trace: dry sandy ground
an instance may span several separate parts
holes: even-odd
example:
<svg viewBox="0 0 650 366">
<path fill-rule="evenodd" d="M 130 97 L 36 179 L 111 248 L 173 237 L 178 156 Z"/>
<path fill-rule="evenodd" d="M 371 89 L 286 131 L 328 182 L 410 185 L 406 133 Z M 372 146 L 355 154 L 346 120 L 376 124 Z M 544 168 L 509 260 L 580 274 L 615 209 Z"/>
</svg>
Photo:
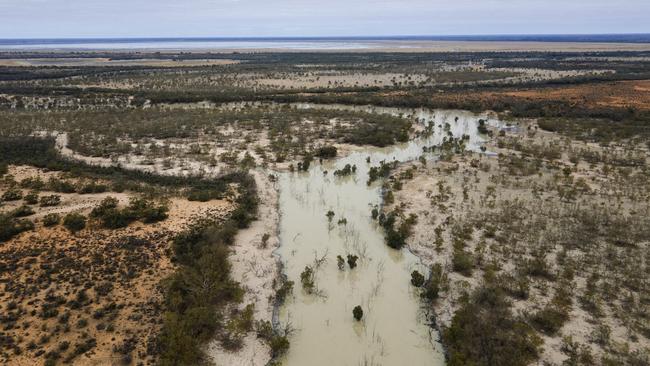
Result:
<svg viewBox="0 0 650 366">
<path fill-rule="evenodd" d="M 491 94 L 494 96 L 502 95 L 511 96 L 528 100 L 561 100 L 570 102 L 578 106 L 590 107 L 594 108 L 603 107 L 633 107 L 642 110 L 646 110 L 650 109 L 650 80 L 637 80 L 633 81 L 624 81 L 607 83 L 589 84 L 551 88 L 536 89 L 507 92 L 498 92 Z"/>
<path fill-rule="evenodd" d="M 23 350 L 20 355 L 0 355 L 0 360 L 6 364 L 23 366 L 42 364 L 44 355 L 38 352 L 51 352 L 65 342 L 70 342 L 70 351 L 79 343 L 93 338 L 97 345 L 72 361 L 73 365 L 97 365 L 120 364 L 123 354 L 115 349 L 131 338 L 136 340 L 131 356 L 134 364 L 141 362 L 152 364 L 153 360 L 147 351 L 148 343 L 154 339 L 162 322 L 162 297 L 159 285 L 161 280 L 173 272 L 175 268 L 169 259 L 169 242 L 174 234 L 186 228 L 192 218 L 210 216 L 225 218 L 234 206 L 230 201 L 191 202 L 180 198 L 171 198 L 169 202 L 169 217 L 162 222 L 148 225 L 136 222 L 123 229 L 107 230 L 90 223 L 87 228 L 74 235 L 61 226 L 46 228 L 39 221 L 45 214 L 55 212 L 62 216 L 73 211 L 86 214 L 104 198 L 110 196 L 118 198 L 122 206 L 135 194 L 130 193 L 70 194 L 42 191 L 41 195 L 58 194 L 62 202 L 54 207 L 31 206 L 36 213 L 27 217 L 36 223 L 35 230 L 20 234 L 0 246 L 0 258 L 3 268 L 17 267 L 11 272 L 4 271 L 0 276 L 7 292 L 0 295 L 0 307 L 3 312 L 10 308 L 9 304 L 13 301 L 21 311 L 17 327 L 6 329 Z M 50 302 L 48 296 L 61 296 L 68 302 L 74 299 L 82 284 L 95 286 L 87 289 L 90 303 L 78 309 L 65 305 L 58 308 L 59 315 L 69 312 L 71 330 L 59 331 L 62 324 L 58 317 L 46 318 L 40 317 L 41 305 Z M 9 174 L 17 181 L 32 177 L 39 177 L 45 181 L 52 177 L 63 178 L 61 174 L 24 166 L 9 166 Z M 112 303 L 117 303 L 119 307 L 100 319 L 94 314 Z M 133 239 L 142 240 L 137 253 L 121 244 Z M 101 295 L 97 291 L 97 284 L 110 283 L 113 290 Z M 22 205 L 22 201 L 4 202 L 3 212 Z M 81 329 L 76 323 L 82 319 L 88 323 Z M 62 357 L 69 356 L 69 352 L 63 351 Z M 49 286 L 42 285 L 51 279 Z M 36 344 L 32 350 L 29 342 Z M 23 188 L 23 195 L 29 191 Z"/>
<path fill-rule="evenodd" d="M 279 244 L 278 232 L 279 216 L 277 207 L 278 193 L 276 185 L 263 170 L 251 171 L 255 179 L 260 200 L 258 219 L 249 228 L 242 230 L 237 234 L 231 258 L 233 278 L 240 283 L 246 291 L 241 307 L 251 304 L 255 305 L 254 320 L 261 320 L 272 321 L 273 305 L 270 300 L 274 292 L 274 285 L 279 275 L 279 268 L 277 260 L 273 253 Z M 216 341 L 208 345 L 208 352 L 217 365 L 235 366 L 240 365 L 265 365 L 270 359 L 270 348 L 257 337 L 254 331 L 244 337 L 243 348 L 236 352 L 229 352 L 220 347 Z M 84 161 L 87 163 L 106 166 L 113 163 L 108 159 L 92 158 L 79 155 L 67 147 L 67 138 L 64 134 L 60 134 L 57 139 L 57 147 L 64 156 Z M 162 173 L 154 167 L 148 167 L 130 164 L 129 169 L 150 169 Z M 179 202 L 175 201 L 172 206 L 178 210 L 180 206 L 188 206 L 187 202 Z M 266 247 L 262 246 L 262 238 L 264 234 L 270 234 Z M 204 165 L 199 163 L 190 173 L 197 173 Z M 163 174 L 178 174 L 178 172 L 168 170 Z M 219 170 L 211 170 L 208 175 L 216 175 Z"/>
</svg>

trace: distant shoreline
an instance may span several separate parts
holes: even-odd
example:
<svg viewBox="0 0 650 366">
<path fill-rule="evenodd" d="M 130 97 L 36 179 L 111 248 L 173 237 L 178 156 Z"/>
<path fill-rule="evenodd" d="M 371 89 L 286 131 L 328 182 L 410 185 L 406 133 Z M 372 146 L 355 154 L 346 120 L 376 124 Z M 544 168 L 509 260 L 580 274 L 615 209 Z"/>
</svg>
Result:
<svg viewBox="0 0 650 366">
<path fill-rule="evenodd" d="M 0 46 L 15 45 L 44 45 L 67 44 L 108 43 L 123 43 L 127 44 L 140 43 L 157 43 L 180 42 L 185 43 L 208 42 L 336 42 L 373 41 L 451 41 L 474 42 L 549 42 L 572 43 L 650 43 L 650 33 L 640 33 L 636 34 L 593 34 L 507 35 L 457 35 L 435 36 L 420 35 L 386 36 L 355 36 L 295 37 L 99 37 L 77 38 L 0 38 Z"/>
<path fill-rule="evenodd" d="M 0 52 L 86 52 L 90 51 L 137 52 L 213 52 L 217 53 L 288 52 L 401 52 L 405 53 L 424 52 L 579 52 L 626 51 L 639 52 L 650 51 L 650 34 L 605 34 L 601 35 L 493 35 L 471 36 L 407 36 L 355 37 L 175 37 L 141 38 L 86 38 L 0 39 Z"/>
<path fill-rule="evenodd" d="M 99 54 L 116 53 L 209 53 L 222 54 L 245 53 L 303 53 L 307 52 L 352 53 L 427 53 L 488 52 L 578 52 L 582 53 L 595 52 L 650 52 L 650 43 L 580 42 L 504 41 L 462 41 L 448 40 L 442 41 L 420 40 L 331 40 L 322 40 L 312 41 L 304 40 L 272 41 L 268 40 L 262 41 L 205 41 L 164 41 L 160 40 L 152 41 L 119 42 L 107 40 L 93 44 L 88 40 L 82 42 L 39 44 L 40 43 L 3 45 L 0 40 L 0 53 L 7 55 L 16 54 L 19 59 L 21 53 L 42 54 L 59 53 L 63 54 L 80 53 L 95 53 Z"/>
</svg>

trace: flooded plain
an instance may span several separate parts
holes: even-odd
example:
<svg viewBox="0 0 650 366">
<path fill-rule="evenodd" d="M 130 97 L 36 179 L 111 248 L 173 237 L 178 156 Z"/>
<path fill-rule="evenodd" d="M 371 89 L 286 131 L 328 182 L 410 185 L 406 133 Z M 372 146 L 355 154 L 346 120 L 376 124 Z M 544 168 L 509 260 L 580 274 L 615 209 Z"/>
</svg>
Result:
<svg viewBox="0 0 650 366">
<path fill-rule="evenodd" d="M 298 104 L 296 108 L 326 108 L 349 109 L 374 113 L 387 113 L 417 120 L 420 129 L 433 123 L 433 133 L 401 144 L 385 148 L 366 148 L 334 161 L 313 164 L 308 172 L 283 173 L 279 174 L 280 246 L 278 250 L 287 279 L 295 282 L 293 298 L 289 298 L 276 317 L 276 325 L 293 330 L 290 336 L 291 348 L 281 362 L 286 365 L 443 365 L 444 357 L 437 332 L 432 327 L 418 293 L 410 284 L 411 272 L 416 269 L 424 274 L 428 271 L 408 249 L 394 250 L 385 244 L 382 229 L 371 216 L 371 210 L 381 205 L 381 181 L 367 185 L 369 169 L 383 161 L 416 161 L 423 153 L 423 147 L 438 146 L 451 137 L 459 138 L 466 136 L 466 149 L 479 150 L 483 139 L 477 132 L 478 119 L 488 120 L 489 125 L 498 123 L 484 115 L 477 115 L 469 112 L 433 110 Z M 303 289 L 300 278 L 307 265 L 314 270 L 315 290 L 309 293 Z M 345 259 L 349 254 L 359 256 L 358 266 L 352 270 L 347 263 L 341 270 L 336 260 L 339 255 Z M 344 168 L 348 164 L 357 168 L 354 174 L 343 177 L 333 175 L 335 170 Z M 353 318 L 352 309 L 359 305 L 363 310 L 363 319 L 359 322 Z M 434 160 L 436 156 L 428 152 L 426 160 Z M 333 217 L 326 216 L 329 211 L 334 213 Z"/>
</svg>

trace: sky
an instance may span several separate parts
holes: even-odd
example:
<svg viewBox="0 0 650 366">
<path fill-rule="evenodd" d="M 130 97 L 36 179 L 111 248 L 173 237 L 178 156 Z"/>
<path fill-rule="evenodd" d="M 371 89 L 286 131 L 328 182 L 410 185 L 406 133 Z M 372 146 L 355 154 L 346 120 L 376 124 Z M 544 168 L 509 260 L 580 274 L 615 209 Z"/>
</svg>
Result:
<svg viewBox="0 0 650 366">
<path fill-rule="evenodd" d="M 150 37 L 327 36 L 437 35 L 556 34 L 650 33 L 650 0 L 400 0 L 144 0 L 0 0 L 0 38 Z"/>
</svg>

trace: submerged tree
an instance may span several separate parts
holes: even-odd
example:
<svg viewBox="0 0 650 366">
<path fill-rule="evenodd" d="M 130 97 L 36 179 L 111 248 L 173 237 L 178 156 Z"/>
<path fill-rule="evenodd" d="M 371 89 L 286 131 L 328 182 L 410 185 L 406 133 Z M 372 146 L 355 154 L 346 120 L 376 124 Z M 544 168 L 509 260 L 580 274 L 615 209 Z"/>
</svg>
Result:
<svg viewBox="0 0 650 366">
<path fill-rule="evenodd" d="M 361 321 L 361 320 L 363 316 L 363 311 L 361 307 L 361 306 L 357 305 L 353 310 L 353 316 L 357 321 Z"/>
<path fill-rule="evenodd" d="M 349 265 L 351 269 L 354 269 L 357 265 L 358 256 L 354 255 L 348 255 L 347 258 L 348 265 Z"/>
</svg>

